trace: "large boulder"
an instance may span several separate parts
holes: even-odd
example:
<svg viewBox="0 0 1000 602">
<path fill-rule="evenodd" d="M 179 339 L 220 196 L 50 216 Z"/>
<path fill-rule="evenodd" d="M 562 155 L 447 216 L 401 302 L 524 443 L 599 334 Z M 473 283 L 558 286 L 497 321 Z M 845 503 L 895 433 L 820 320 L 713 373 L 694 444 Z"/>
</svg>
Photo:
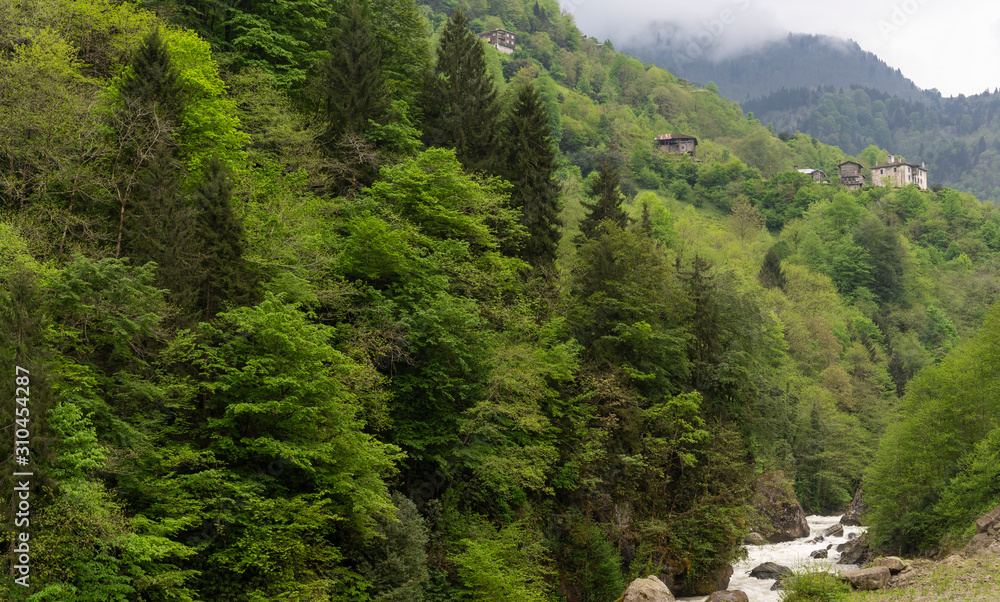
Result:
<svg viewBox="0 0 1000 602">
<path fill-rule="evenodd" d="M 839 537 L 843 536 L 844 530 L 843 524 L 836 524 L 826 529 L 822 532 L 821 537 Z"/>
<path fill-rule="evenodd" d="M 771 562 L 765 562 L 752 569 L 749 576 L 759 579 L 778 579 L 782 576 L 790 572 L 790 568 Z"/>
<path fill-rule="evenodd" d="M 766 545 L 770 542 L 760 534 L 755 532 L 750 532 L 747 537 L 744 538 L 744 544 L 751 545 Z"/>
<path fill-rule="evenodd" d="M 892 574 L 894 575 L 904 571 L 908 568 L 907 564 L 902 561 L 899 557 L 890 557 L 875 558 L 873 565 L 877 566 L 883 566 L 889 569 Z"/>
<path fill-rule="evenodd" d="M 682 579 L 674 583 L 671 589 L 677 595 L 683 597 L 705 596 L 715 591 L 728 589 L 729 583 L 733 573 L 733 569 L 732 565 L 725 565 L 724 567 L 712 572 L 698 580 L 693 580 Z"/>
<path fill-rule="evenodd" d="M 991 536 L 993 536 L 1000 532 L 1000 506 L 998 506 L 985 515 L 976 520 L 976 534 L 985 534 Z"/>
<path fill-rule="evenodd" d="M 841 553 L 838 562 L 841 564 L 866 564 L 872 559 L 873 555 L 872 551 L 868 545 L 867 537 L 863 535 L 837 546 L 837 550 Z"/>
<path fill-rule="evenodd" d="M 891 577 L 890 570 L 886 567 L 877 566 L 871 568 L 854 570 L 841 573 L 841 578 L 848 582 L 855 589 L 868 591 L 882 589 L 888 584 Z"/>
<path fill-rule="evenodd" d="M 849 505 L 847 510 L 840 520 L 841 525 L 854 526 L 860 526 L 863 515 L 867 508 L 864 503 L 862 497 L 862 488 L 859 488 Z"/>
<path fill-rule="evenodd" d="M 804 512 L 794 493 L 791 480 L 786 477 L 782 471 L 775 471 L 759 476 L 754 501 L 754 505 L 761 519 L 758 524 L 753 525 L 754 529 L 772 543 L 786 542 L 809 536 L 810 532 Z"/>
<path fill-rule="evenodd" d="M 722 590 L 713 592 L 704 602 L 749 602 L 747 594 L 740 590 Z"/>
<path fill-rule="evenodd" d="M 622 598 L 623 602 L 675 602 L 675 597 L 661 580 L 653 574 L 643 579 L 637 579 L 633 581 L 625 591 Z"/>
<path fill-rule="evenodd" d="M 814 551 L 810 553 L 810 558 L 817 559 L 823 559 L 828 558 L 828 549 L 820 549 Z"/>
</svg>

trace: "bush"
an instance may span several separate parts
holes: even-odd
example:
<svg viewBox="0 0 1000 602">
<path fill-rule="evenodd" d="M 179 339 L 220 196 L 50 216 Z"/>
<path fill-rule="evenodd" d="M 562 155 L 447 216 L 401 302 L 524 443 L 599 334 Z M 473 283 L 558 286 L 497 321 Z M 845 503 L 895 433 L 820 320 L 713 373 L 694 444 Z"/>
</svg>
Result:
<svg viewBox="0 0 1000 602">
<path fill-rule="evenodd" d="M 832 573 L 814 570 L 814 571 L 795 572 L 787 574 L 782 581 L 783 589 L 780 599 L 784 602 L 838 602 L 846 600 L 850 590 L 849 586 Z"/>
</svg>

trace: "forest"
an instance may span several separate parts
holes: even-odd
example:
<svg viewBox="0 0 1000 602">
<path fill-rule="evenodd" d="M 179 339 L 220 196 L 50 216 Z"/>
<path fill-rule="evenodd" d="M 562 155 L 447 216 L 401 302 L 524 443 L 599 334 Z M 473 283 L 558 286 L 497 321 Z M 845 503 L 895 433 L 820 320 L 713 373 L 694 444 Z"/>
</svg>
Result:
<svg viewBox="0 0 1000 602">
<path fill-rule="evenodd" d="M 966 536 L 967 518 L 991 503 L 998 450 L 994 402 L 1000 213 L 967 192 L 877 188 L 849 192 L 836 184 L 836 164 L 852 156 L 802 133 L 778 137 L 709 85 L 701 88 L 584 36 L 554 1 L 268 0 L 253 3 L 160 0 L 134 5 L 101 0 L 0 1 L 0 356 L 5 357 L 4 450 L 2 526 L 10 563 L 4 588 L 8 599 L 34 602 L 360 600 L 401 601 L 612 601 L 636 575 L 661 574 L 678 593 L 707 593 L 762 520 L 759 483 L 779 483 L 810 513 L 836 513 L 864 486 L 875 546 L 916 551 Z M 652 138 L 666 132 L 698 137 L 697 158 L 660 152 Z M 517 49 L 507 56 L 474 35 L 497 27 L 517 33 Z M 30 469 L 30 522 L 16 515 L 17 472 Z M 30 579 L 17 581 L 14 549 L 30 543 Z M 823 168 L 831 182 L 816 182 L 795 167 Z M 867 165 L 885 149 L 858 152 Z"/>
</svg>

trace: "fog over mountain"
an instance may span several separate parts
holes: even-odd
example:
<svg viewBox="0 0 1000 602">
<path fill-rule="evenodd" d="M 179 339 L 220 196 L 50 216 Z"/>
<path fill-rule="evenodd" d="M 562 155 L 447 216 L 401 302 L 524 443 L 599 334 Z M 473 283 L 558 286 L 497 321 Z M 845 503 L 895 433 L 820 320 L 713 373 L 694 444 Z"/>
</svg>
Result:
<svg viewBox="0 0 1000 602">
<path fill-rule="evenodd" d="M 766 43 L 785 38 L 789 33 L 820 34 L 857 42 L 864 50 L 872 52 L 925 89 L 937 88 L 943 95 L 976 94 L 1000 85 L 1000 4 L 964 0 L 942 3 L 929 0 L 845 0 L 836 4 L 804 2 L 789 0 L 709 0 L 693 3 L 676 0 L 620 0 L 613 3 L 601 3 L 590 0 L 563 0 L 563 8 L 573 13 L 582 31 L 602 39 L 609 38 L 621 49 L 637 48 L 669 40 L 675 60 L 717 60 L 758 49 Z"/>
<path fill-rule="evenodd" d="M 676 75 L 702 85 L 710 81 L 715 82 L 723 96 L 741 103 L 767 96 L 782 89 L 830 87 L 844 89 L 858 86 L 880 90 L 894 96 L 911 100 L 927 98 L 928 93 L 921 90 L 898 69 L 894 69 L 874 54 L 864 50 L 855 42 L 827 36 L 790 34 L 780 39 L 766 42 L 737 54 L 723 52 L 717 49 L 693 58 L 688 48 L 657 32 L 649 36 L 638 36 L 623 45 L 625 50 L 643 60 L 661 65 Z"/>
</svg>

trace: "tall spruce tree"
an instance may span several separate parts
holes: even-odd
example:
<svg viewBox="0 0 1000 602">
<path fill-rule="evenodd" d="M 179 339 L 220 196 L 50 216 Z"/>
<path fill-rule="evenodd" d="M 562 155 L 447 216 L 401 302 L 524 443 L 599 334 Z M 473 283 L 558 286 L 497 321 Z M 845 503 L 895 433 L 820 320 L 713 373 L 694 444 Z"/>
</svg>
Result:
<svg viewBox="0 0 1000 602">
<path fill-rule="evenodd" d="M 484 43 L 470 30 L 469 20 L 459 8 L 445 24 L 440 38 L 435 69 L 425 87 L 421 103 L 425 114 L 424 142 L 429 146 L 454 148 L 458 159 L 468 170 L 480 170 L 496 174 L 499 161 L 497 150 L 499 123 L 499 106 L 496 90 L 486 68 Z"/>
<path fill-rule="evenodd" d="M 593 238 L 599 231 L 602 222 L 607 221 L 613 222 L 621 228 L 625 228 L 631 220 L 621 207 L 624 197 L 620 189 L 620 173 L 618 168 L 610 163 L 604 162 L 597 169 L 598 177 L 591 185 L 588 191 L 589 195 L 595 199 L 593 203 L 582 202 L 588 213 L 579 225 L 580 235 L 574 242 L 579 245 L 587 239 Z"/>
<path fill-rule="evenodd" d="M 134 197 L 134 208 L 126 220 L 123 241 L 123 254 L 131 258 L 134 264 L 141 265 L 151 261 L 157 263 L 157 285 L 170 290 L 170 300 L 186 314 L 195 306 L 202 260 L 196 233 L 196 213 L 180 192 L 180 166 L 174 157 L 173 148 L 165 144 L 158 147 L 155 156 L 141 176 Z"/>
<path fill-rule="evenodd" d="M 222 303 L 236 294 L 244 274 L 242 255 L 244 243 L 244 234 L 241 222 L 235 214 L 231 204 L 232 188 L 230 175 L 217 156 L 213 156 L 206 167 L 200 184 L 194 195 L 194 204 L 197 211 L 197 231 L 202 260 L 199 272 L 201 279 L 198 295 L 198 306 L 204 311 L 205 317 L 211 317 L 223 309 Z"/>
<path fill-rule="evenodd" d="M 648 237 L 652 237 L 653 233 L 653 224 L 649 201 L 647 200 L 643 202 L 640 223 L 640 230 Z"/>
<path fill-rule="evenodd" d="M 130 63 L 131 70 L 122 81 L 119 87 L 119 94 L 127 106 L 134 103 L 145 109 L 153 109 L 157 119 L 175 119 L 183 106 L 184 100 L 184 91 L 166 45 L 160 34 L 159 28 L 154 28 L 145 37 L 132 56 Z"/>
<path fill-rule="evenodd" d="M 766 288 L 772 288 L 776 287 L 785 290 L 787 281 L 781 266 L 781 260 L 779 252 L 773 246 L 766 254 L 761 268 L 758 274 L 759 283 Z"/>
<path fill-rule="evenodd" d="M 321 140 L 329 152 L 334 152 L 342 136 L 349 133 L 360 134 L 369 129 L 369 119 L 378 122 L 384 119 L 389 107 L 388 92 L 383 70 L 384 42 L 376 33 L 371 19 L 365 6 L 358 0 L 353 0 L 347 3 L 332 30 L 327 48 L 330 56 L 323 66 L 323 83 L 324 109 L 327 125 Z"/>
<path fill-rule="evenodd" d="M 511 206 L 523 210 L 522 223 L 529 232 L 521 256 L 535 266 L 550 265 L 554 263 L 561 233 L 559 185 L 554 176 L 557 167 L 556 152 L 551 139 L 551 132 L 547 110 L 534 86 L 530 82 L 520 88 L 504 129 L 504 150 L 501 171 L 504 178 L 513 184 Z"/>
<path fill-rule="evenodd" d="M 145 170 L 167 152 L 172 153 L 173 135 L 181 126 L 180 114 L 184 107 L 185 95 L 178 74 L 158 28 L 154 28 L 144 38 L 132 55 L 129 65 L 130 69 L 118 84 L 120 103 L 110 116 L 111 126 L 115 132 L 118 151 L 110 167 L 118 202 L 118 228 L 115 256 L 120 257 L 123 251 L 123 236 L 134 196 L 150 193 L 139 190 L 145 186 L 140 182 Z"/>
</svg>

